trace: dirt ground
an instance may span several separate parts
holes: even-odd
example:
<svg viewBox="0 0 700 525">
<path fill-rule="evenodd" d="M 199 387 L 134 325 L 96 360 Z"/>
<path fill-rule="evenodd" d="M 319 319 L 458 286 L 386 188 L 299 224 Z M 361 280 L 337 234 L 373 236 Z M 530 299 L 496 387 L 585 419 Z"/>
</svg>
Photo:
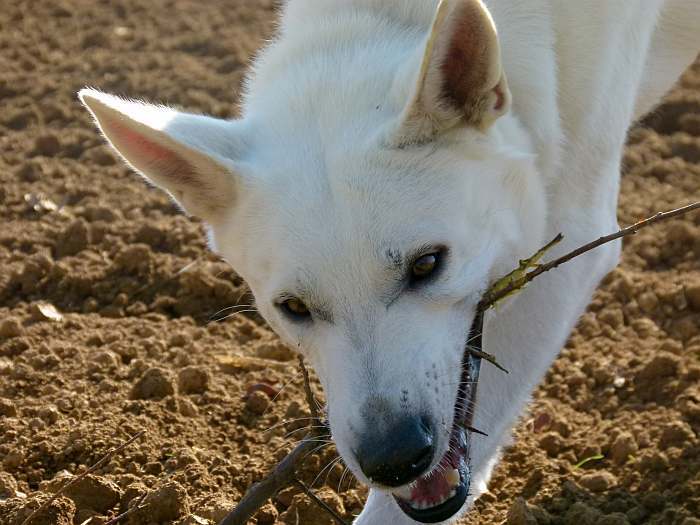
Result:
<svg viewBox="0 0 700 525">
<path fill-rule="evenodd" d="M 201 224 L 182 216 L 162 192 L 148 188 L 107 150 L 74 94 L 84 84 L 229 118 L 236 114 L 235 99 L 248 59 L 273 28 L 274 6 L 272 0 L 238 0 L 224 3 L 181 0 L 3 0 L 0 12 L 0 406 L 0 524 L 19 525 L 51 492 L 139 430 L 145 435 L 56 500 L 33 522 L 39 524 L 100 524 L 144 500 L 148 505 L 124 520 L 131 524 L 204 524 L 219 520 L 250 486 L 303 435 L 299 423 L 280 423 L 307 414 L 295 358 L 256 315 L 243 281 L 207 249 Z M 700 524 L 700 213 L 652 228 L 626 241 L 622 265 L 607 278 L 536 395 L 489 487 L 463 524 L 557 525 Z M 658 112 L 632 131 L 624 159 L 619 218 L 623 224 L 700 198 L 700 67 L 694 67 Z M 339 464 L 321 471 L 336 456 L 332 447 L 321 450 L 306 461 L 303 479 L 348 520 L 361 509 L 365 492 Z M 280 494 L 257 515 L 255 523 L 331 525 L 330 518 L 294 488 Z"/>
</svg>

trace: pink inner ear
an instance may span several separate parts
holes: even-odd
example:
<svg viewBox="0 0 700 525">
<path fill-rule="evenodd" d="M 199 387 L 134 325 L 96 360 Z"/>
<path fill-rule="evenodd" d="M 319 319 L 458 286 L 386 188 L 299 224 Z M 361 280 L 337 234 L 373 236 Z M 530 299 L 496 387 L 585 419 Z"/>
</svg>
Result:
<svg viewBox="0 0 700 525">
<path fill-rule="evenodd" d="M 441 70 L 443 77 L 443 95 L 460 108 L 464 107 L 480 95 L 481 82 L 487 66 L 483 62 L 488 52 L 482 43 L 483 31 L 479 26 L 476 17 L 472 17 L 470 10 L 464 10 L 453 24 L 446 55 L 442 64 Z"/>
<path fill-rule="evenodd" d="M 153 175 L 169 178 L 171 183 L 184 184 L 191 184 L 198 181 L 193 166 L 174 151 L 146 137 L 140 133 L 114 119 L 109 119 L 106 123 L 113 137 L 118 140 L 120 148 L 128 159 L 138 168 L 148 172 L 152 170 L 156 173 L 146 173 L 146 175 Z"/>
</svg>

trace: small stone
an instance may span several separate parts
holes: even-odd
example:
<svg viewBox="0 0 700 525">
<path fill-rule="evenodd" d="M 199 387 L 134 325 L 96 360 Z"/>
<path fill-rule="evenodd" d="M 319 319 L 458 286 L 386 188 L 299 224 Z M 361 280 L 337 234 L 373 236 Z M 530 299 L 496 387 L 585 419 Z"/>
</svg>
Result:
<svg viewBox="0 0 700 525">
<path fill-rule="evenodd" d="M 235 506 L 233 502 L 225 498 L 214 496 L 213 499 L 209 499 L 206 503 L 203 504 L 201 508 L 197 509 L 197 514 L 202 517 L 214 523 L 220 523 Z M 262 523 L 258 519 L 258 524 Z"/>
<path fill-rule="evenodd" d="M 36 182 L 41 179 L 42 174 L 40 167 L 32 163 L 24 163 L 17 169 L 15 173 L 17 177 L 21 180 L 25 182 Z"/>
<path fill-rule="evenodd" d="M 35 151 L 41 155 L 53 157 L 59 153 L 61 148 L 60 142 L 56 136 L 51 134 L 45 134 L 41 135 L 35 139 Z"/>
<path fill-rule="evenodd" d="M 90 241 L 89 236 L 89 229 L 85 220 L 79 217 L 69 225 L 59 236 L 56 242 L 55 247 L 56 256 L 59 257 L 74 255 L 88 247 Z"/>
<path fill-rule="evenodd" d="M 84 477 L 73 484 L 65 491 L 66 495 L 71 498 L 79 509 L 88 508 L 101 513 L 105 513 L 117 504 L 121 497 L 121 490 L 116 484 L 102 477 L 90 474 Z"/>
<path fill-rule="evenodd" d="M 258 415 L 262 415 L 267 409 L 269 405 L 270 401 L 268 397 L 264 392 L 260 391 L 254 391 L 247 397 L 246 402 L 246 408 L 253 413 Z"/>
<path fill-rule="evenodd" d="M 268 503 L 261 507 L 256 516 L 258 525 L 273 525 L 277 520 L 279 513 L 272 503 Z"/>
<path fill-rule="evenodd" d="M 13 497 L 18 489 L 18 484 L 14 477 L 9 473 L 0 471 L 0 499 L 5 498 Z"/>
<path fill-rule="evenodd" d="M 10 399 L 0 398 L 0 415 L 7 417 L 13 417 L 17 415 L 17 411 L 15 405 Z"/>
<path fill-rule="evenodd" d="M 48 405 L 43 407 L 39 410 L 38 414 L 41 419 L 48 424 L 54 424 L 59 420 L 60 416 L 59 412 L 55 406 Z"/>
<path fill-rule="evenodd" d="M 646 313 L 651 313 L 655 311 L 659 304 L 659 300 L 655 293 L 651 291 L 647 291 L 642 293 L 637 299 L 637 301 L 641 309 Z"/>
<path fill-rule="evenodd" d="M 255 348 L 254 352 L 257 357 L 279 361 L 283 361 L 284 362 L 293 360 L 295 358 L 295 354 L 285 345 L 281 342 L 274 342 L 272 343 L 263 343 Z"/>
<path fill-rule="evenodd" d="M 116 353 L 109 350 L 99 350 L 90 356 L 90 368 L 95 370 L 106 371 L 114 370 L 118 368 L 120 360 Z"/>
<path fill-rule="evenodd" d="M 527 504 L 527 503 L 523 497 L 516 498 L 508 512 L 504 525 L 538 525 L 537 520 Z"/>
<path fill-rule="evenodd" d="M 139 525 L 145 523 L 156 523 L 163 522 L 170 523 L 187 514 L 190 512 L 187 493 L 183 486 L 175 481 L 169 481 L 153 492 L 148 495 L 144 501 L 145 507 L 130 514 L 127 524 Z M 137 499 L 131 501 L 132 506 L 137 501 Z"/>
<path fill-rule="evenodd" d="M 587 474 L 581 477 L 580 482 L 581 486 L 593 492 L 603 492 L 615 486 L 618 482 L 616 477 L 608 471 L 600 471 Z"/>
<path fill-rule="evenodd" d="M 159 399 L 174 394 L 175 390 L 169 372 L 160 368 L 152 368 L 147 369 L 131 390 L 131 399 Z"/>
<path fill-rule="evenodd" d="M 183 416 L 188 417 L 195 417 L 199 414 L 199 410 L 197 406 L 190 400 L 186 398 L 182 398 L 178 400 L 178 410 Z"/>
<path fill-rule="evenodd" d="M 634 437 L 630 432 L 623 432 L 616 438 L 611 447 L 610 452 L 612 460 L 617 464 L 620 465 L 624 464 L 630 456 L 637 452 L 638 447 Z"/>
<path fill-rule="evenodd" d="M 624 316 L 623 312 L 621 308 L 607 308 L 600 313 L 598 317 L 600 321 L 608 325 L 614 329 L 619 328 L 624 325 Z"/>
<path fill-rule="evenodd" d="M 660 352 L 647 363 L 637 375 L 637 378 L 641 380 L 652 380 L 658 378 L 676 376 L 681 366 L 681 358 L 668 352 Z"/>
<path fill-rule="evenodd" d="M 556 457 L 561 451 L 564 445 L 564 442 L 562 438 L 558 433 L 554 432 L 547 432 L 541 437 L 539 441 L 540 445 L 547 453 L 551 457 Z"/>
<path fill-rule="evenodd" d="M 190 340 L 186 334 L 182 333 L 175 333 L 169 338 L 168 343 L 168 347 L 184 347 Z"/>
<path fill-rule="evenodd" d="M 671 446 L 678 446 L 679 448 L 683 448 L 687 445 L 694 442 L 696 437 L 694 432 L 688 423 L 681 421 L 674 421 L 664 427 L 660 441 L 660 447 L 665 450 Z"/>
<path fill-rule="evenodd" d="M 41 300 L 40 302 L 32 303 L 29 309 L 33 320 L 39 322 L 43 321 L 60 322 L 64 320 L 64 316 L 57 309 L 53 304 L 42 301 Z"/>
<path fill-rule="evenodd" d="M 189 366 L 182 369 L 178 374 L 178 389 L 181 394 L 202 394 L 208 389 L 209 381 L 209 373 L 204 367 L 194 366 Z"/>
<path fill-rule="evenodd" d="M 24 329 L 18 319 L 14 318 L 8 318 L 3 320 L 0 324 L 0 337 L 9 339 L 10 338 L 18 337 L 24 333 Z"/>
<path fill-rule="evenodd" d="M 19 449 L 12 449 L 4 456 L 3 463 L 5 470 L 11 471 L 16 469 L 21 466 L 25 459 L 25 455 L 23 451 Z"/>
</svg>

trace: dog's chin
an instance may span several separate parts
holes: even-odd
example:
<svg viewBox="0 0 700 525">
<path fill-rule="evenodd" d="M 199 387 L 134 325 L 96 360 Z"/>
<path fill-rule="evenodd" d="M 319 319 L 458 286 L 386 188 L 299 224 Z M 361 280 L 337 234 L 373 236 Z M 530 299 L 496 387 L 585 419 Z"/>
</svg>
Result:
<svg viewBox="0 0 700 525">
<path fill-rule="evenodd" d="M 471 427 L 480 367 L 480 359 L 472 356 L 471 352 L 465 352 L 462 363 L 461 379 L 454 409 L 454 421 L 447 450 L 435 467 L 428 473 L 407 486 L 392 492 L 399 507 L 410 519 L 422 523 L 437 523 L 444 522 L 454 517 L 463 507 L 469 495 L 471 483 L 470 452 L 470 444 L 471 436 L 466 433 Z M 483 316 L 478 314 L 471 328 L 468 341 L 473 342 L 480 351 L 481 347 L 481 335 L 483 331 Z"/>
</svg>

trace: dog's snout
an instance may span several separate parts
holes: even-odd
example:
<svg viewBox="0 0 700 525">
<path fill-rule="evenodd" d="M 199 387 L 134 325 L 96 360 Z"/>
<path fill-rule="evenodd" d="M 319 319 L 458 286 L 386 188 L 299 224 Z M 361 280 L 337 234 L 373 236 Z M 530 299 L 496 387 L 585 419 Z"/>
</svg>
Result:
<svg viewBox="0 0 700 525">
<path fill-rule="evenodd" d="M 406 417 L 380 435 L 370 429 L 356 451 L 357 458 L 362 471 L 372 482 L 391 487 L 396 487 L 404 485 L 413 481 L 425 473 L 433 459 L 435 450 L 432 428 L 424 418 L 417 417 L 413 418 Z"/>
</svg>

